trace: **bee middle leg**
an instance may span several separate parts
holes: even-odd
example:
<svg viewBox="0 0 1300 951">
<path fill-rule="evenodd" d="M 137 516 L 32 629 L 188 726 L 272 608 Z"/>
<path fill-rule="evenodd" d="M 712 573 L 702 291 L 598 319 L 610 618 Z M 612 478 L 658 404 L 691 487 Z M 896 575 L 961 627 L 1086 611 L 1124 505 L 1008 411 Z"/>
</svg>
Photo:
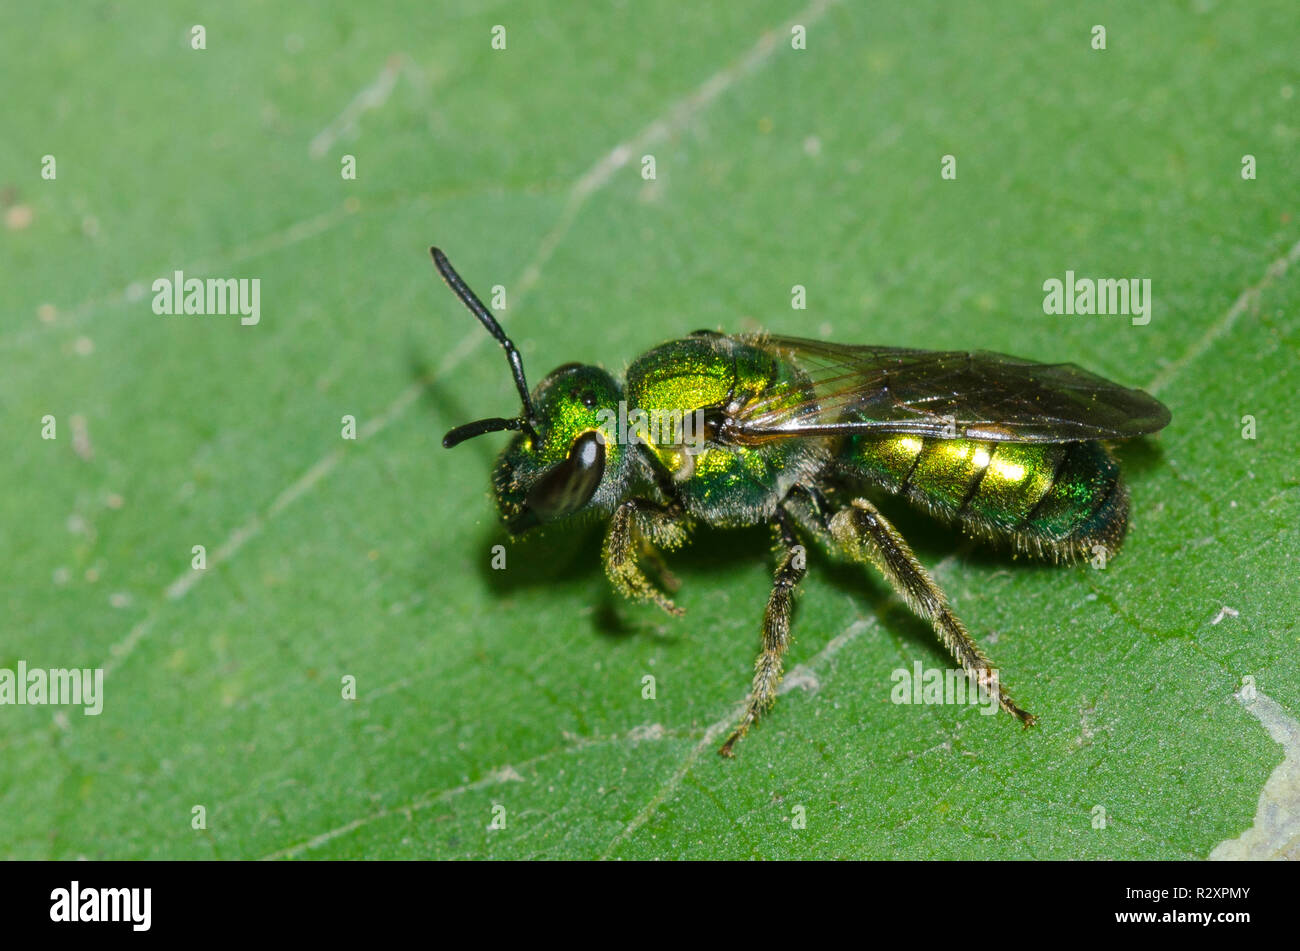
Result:
<svg viewBox="0 0 1300 951">
<path fill-rule="evenodd" d="M 680 509 L 675 505 L 663 506 L 650 500 L 634 498 L 619 505 L 612 515 L 603 545 L 603 556 L 606 572 L 616 590 L 630 599 L 653 601 L 669 614 L 680 615 L 684 612 L 665 594 L 654 585 L 641 567 L 641 559 L 646 560 L 657 573 L 662 585 L 670 590 L 676 590 L 679 581 L 669 571 L 653 546 L 658 545 L 671 550 L 680 547 L 687 539 L 688 527 Z"/>
<path fill-rule="evenodd" d="M 858 498 L 836 512 L 829 521 L 829 531 L 841 550 L 857 560 L 870 562 L 882 573 L 915 614 L 929 622 L 952 655 L 981 689 L 996 697 L 1001 708 L 1016 717 L 1027 727 L 1035 722 L 1035 718 L 1017 705 L 1001 685 L 996 670 L 952 611 L 944 594 L 914 555 L 906 542 L 890 522 L 867 500 Z"/>
<path fill-rule="evenodd" d="M 733 747 L 759 718 L 774 704 L 783 669 L 783 656 L 788 646 L 794 591 L 806 573 L 806 557 L 798 542 L 790 517 L 783 509 L 777 508 L 775 524 L 786 553 L 775 572 L 773 587 L 765 613 L 763 627 L 763 645 L 755 664 L 755 673 L 745 712 L 738 725 L 720 749 L 719 754 L 726 757 L 734 756 Z"/>
</svg>

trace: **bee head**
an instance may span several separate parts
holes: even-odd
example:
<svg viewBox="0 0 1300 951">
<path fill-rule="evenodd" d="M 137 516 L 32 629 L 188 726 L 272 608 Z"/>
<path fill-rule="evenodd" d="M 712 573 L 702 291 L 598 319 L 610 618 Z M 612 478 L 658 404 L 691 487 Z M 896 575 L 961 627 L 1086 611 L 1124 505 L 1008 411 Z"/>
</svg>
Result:
<svg viewBox="0 0 1300 951">
<path fill-rule="evenodd" d="M 623 460 L 624 448 L 609 438 L 621 391 L 616 381 L 599 367 L 570 364 L 558 368 L 545 378 L 532 396 L 536 415 L 534 433 L 520 432 L 500 456 L 493 473 L 494 492 L 503 521 L 513 535 L 540 524 L 558 520 L 588 509 L 608 508 L 612 505 L 614 477 Z"/>
<path fill-rule="evenodd" d="M 437 248 L 430 250 L 444 280 L 504 348 L 523 406 L 519 418 L 491 418 L 460 425 L 444 435 L 443 444 L 447 449 L 477 435 L 506 430 L 518 433 L 498 459 L 493 475 L 494 491 L 502 518 L 512 535 L 589 509 L 612 508 L 617 474 L 626 458 L 625 448 L 606 436 L 622 395 L 620 386 L 606 371 L 594 366 L 567 364 L 550 373 L 531 394 L 528 390 L 519 351 Z"/>
</svg>

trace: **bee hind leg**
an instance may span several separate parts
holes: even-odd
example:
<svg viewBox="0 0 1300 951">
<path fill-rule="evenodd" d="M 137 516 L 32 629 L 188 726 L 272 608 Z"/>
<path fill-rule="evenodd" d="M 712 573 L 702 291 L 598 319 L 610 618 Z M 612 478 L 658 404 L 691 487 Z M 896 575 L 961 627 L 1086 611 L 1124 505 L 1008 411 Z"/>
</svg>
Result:
<svg viewBox="0 0 1300 951">
<path fill-rule="evenodd" d="M 829 530 L 838 548 L 856 560 L 868 562 L 881 572 L 916 615 L 929 622 L 946 647 L 980 689 L 997 698 L 1000 708 L 1018 718 L 1026 728 L 1034 723 L 1036 719 L 1017 705 L 1002 686 L 996 670 L 952 611 L 945 596 L 893 525 L 867 500 L 859 498 L 834 513 L 829 522 Z"/>
<path fill-rule="evenodd" d="M 726 757 L 734 756 L 733 747 L 759 718 L 776 702 L 776 690 L 782 676 L 784 654 L 788 646 L 791 614 L 795 589 L 806 573 L 806 554 L 800 546 L 790 518 L 783 509 L 778 507 L 774 524 L 786 553 L 775 571 L 773 587 L 765 613 L 763 625 L 763 645 L 755 664 L 755 673 L 745 712 L 736 728 L 720 749 L 719 754 Z"/>
</svg>

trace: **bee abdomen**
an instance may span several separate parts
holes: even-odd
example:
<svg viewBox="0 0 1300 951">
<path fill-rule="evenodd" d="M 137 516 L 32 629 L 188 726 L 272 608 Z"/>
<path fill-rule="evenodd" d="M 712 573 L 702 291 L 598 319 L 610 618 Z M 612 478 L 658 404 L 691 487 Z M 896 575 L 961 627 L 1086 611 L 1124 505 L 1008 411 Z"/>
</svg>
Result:
<svg viewBox="0 0 1300 951">
<path fill-rule="evenodd" d="M 1013 531 L 1037 553 L 1060 559 L 1095 556 L 1099 545 L 1105 557 L 1113 555 L 1122 543 L 1128 520 L 1128 497 L 1117 462 L 1104 446 L 1095 442 L 1078 442 L 1059 445 L 1063 452 L 1056 465 L 1049 487 Z"/>
<path fill-rule="evenodd" d="M 994 541 L 1010 542 L 1018 551 L 1055 560 L 1092 556 L 1098 543 L 1112 555 L 1121 543 L 1127 523 L 1127 494 L 1120 479 L 1119 467 L 1103 445 L 1093 442 L 1035 444 L 892 436 L 884 437 L 856 437 L 848 442 L 841 459 L 890 491 L 901 494 L 943 520 L 957 523 L 973 534 Z"/>
</svg>

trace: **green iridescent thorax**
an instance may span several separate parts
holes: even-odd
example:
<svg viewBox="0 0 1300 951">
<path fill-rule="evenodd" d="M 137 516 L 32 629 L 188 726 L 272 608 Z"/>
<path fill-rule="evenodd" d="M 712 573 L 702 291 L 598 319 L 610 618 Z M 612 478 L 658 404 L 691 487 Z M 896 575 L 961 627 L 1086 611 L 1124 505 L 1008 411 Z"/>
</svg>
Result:
<svg viewBox="0 0 1300 951">
<path fill-rule="evenodd" d="M 692 514 L 710 524 L 726 526 L 748 525 L 770 516 L 792 484 L 816 469 L 824 457 L 823 442 L 816 440 L 783 440 L 756 447 L 722 446 L 704 438 L 696 411 L 704 411 L 704 419 L 737 412 L 751 399 L 776 397 L 774 408 L 787 396 L 792 405 L 807 393 L 807 379 L 799 369 L 761 347 L 759 343 L 708 332 L 664 344 L 641 356 L 628 368 L 626 390 L 629 406 L 642 411 L 651 421 L 691 417 L 695 440 L 673 440 L 670 427 L 650 425 L 646 448 L 675 482 L 679 496 Z"/>
</svg>

